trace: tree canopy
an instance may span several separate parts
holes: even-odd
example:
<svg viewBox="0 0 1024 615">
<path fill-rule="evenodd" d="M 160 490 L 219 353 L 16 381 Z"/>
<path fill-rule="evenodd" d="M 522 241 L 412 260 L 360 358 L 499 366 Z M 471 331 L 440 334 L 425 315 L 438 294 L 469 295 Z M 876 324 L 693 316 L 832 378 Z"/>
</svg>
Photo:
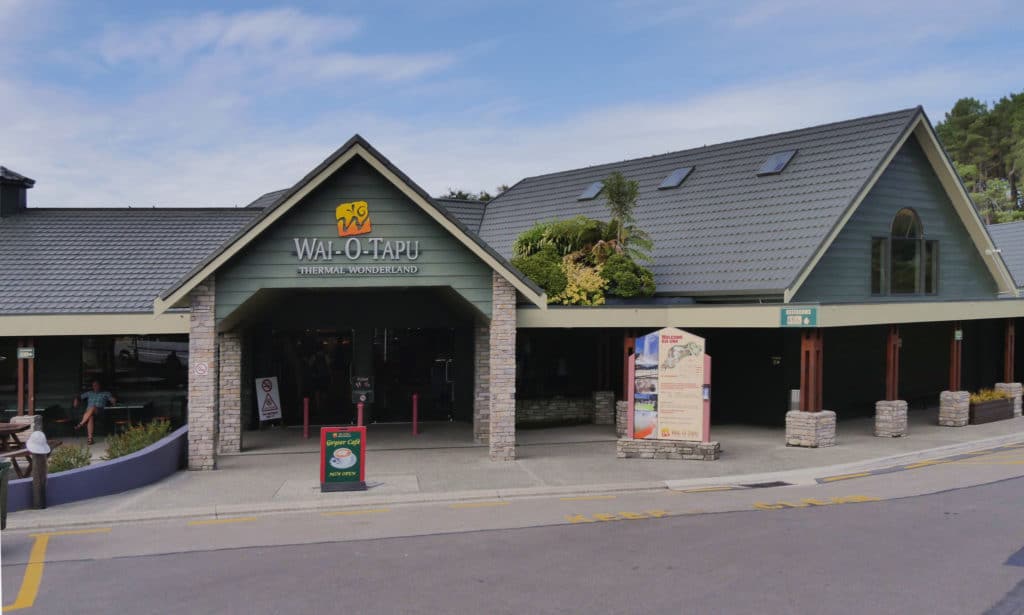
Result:
<svg viewBox="0 0 1024 615">
<path fill-rule="evenodd" d="M 440 196 L 439 198 L 466 200 L 475 200 L 487 202 L 500 195 L 510 188 L 506 183 L 498 186 L 493 194 L 485 190 L 477 192 L 472 192 L 461 189 L 456 189 L 449 187 L 448 192 Z"/>
<path fill-rule="evenodd" d="M 1024 218 L 1024 200 L 1020 192 L 1021 175 L 1024 171 L 1024 92 L 1007 95 L 991 105 L 974 98 L 960 98 L 936 127 L 936 131 L 953 161 L 980 214 L 990 223 Z"/>
</svg>

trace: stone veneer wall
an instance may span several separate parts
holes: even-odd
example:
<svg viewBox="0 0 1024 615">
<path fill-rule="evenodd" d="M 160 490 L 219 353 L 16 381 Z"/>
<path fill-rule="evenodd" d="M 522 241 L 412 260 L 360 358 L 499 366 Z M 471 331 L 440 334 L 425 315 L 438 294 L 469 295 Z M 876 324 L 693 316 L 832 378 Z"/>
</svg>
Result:
<svg viewBox="0 0 1024 615">
<path fill-rule="evenodd" d="M 615 421 L 616 427 L 616 435 L 621 438 L 627 436 L 628 424 L 628 410 L 629 406 L 627 401 L 616 401 L 615 405 L 616 415 Z"/>
<path fill-rule="evenodd" d="M 191 308 L 189 331 L 188 423 L 188 468 L 196 470 L 210 470 L 216 468 L 216 444 L 218 437 L 218 363 L 217 340 L 215 329 L 215 280 L 210 276 L 190 292 Z"/>
<path fill-rule="evenodd" d="M 876 401 L 875 427 L 874 432 L 877 437 L 902 437 L 908 433 L 908 402 L 901 400 Z"/>
<path fill-rule="evenodd" d="M 970 401 L 970 394 L 966 391 L 943 391 L 940 395 L 940 407 L 938 421 L 941 426 L 959 427 L 965 426 L 969 423 Z"/>
<path fill-rule="evenodd" d="M 478 443 L 485 444 L 489 442 L 489 428 L 490 404 L 489 385 L 490 363 L 489 340 L 489 328 L 485 326 L 474 327 L 474 390 L 473 423 L 474 440 Z"/>
<path fill-rule="evenodd" d="M 241 448 L 241 393 L 242 341 L 238 331 L 219 333 L 219 440 L 218 453 L 240 452 Z"/>
<path fill-rule="evenodd" d="M 535 425 L 551 423 L 589 423 L 594 422 L 595 414 L 594 398 L 570 398 L 557 396 L 553 398 L 541 399 L 516 399 L 516 425 Z"/>
<path fill-rule="evenodd" d="M 516 292 L 513 286 L 495 271 L 492 275 L 492 312 L 489 330 L 489 446 L 490 458 L 495 461 L 510 461 L 516 459 L 516 424 L 515 390 L 516 368 L 515 358 L 516 346 Z"/>
<path fill-rule="evenodd" d="M 1022 401 L 1024 401 L 1024 385 L 1021 383 L 996 383 L 994 390 L 1004 392 L 1013 399 L 1014 413 L 1014 417 L 1018 417 L 1022 416 Z"/>
<path fill-rule="evenodd" d="M 618 439 L 617 444 L 617 458 L 666 459 L 712 461 L 720 458 L 721 449 L 719 441 L 706 443 L 691 441 L 655 440 Z"/>
<path fill-rule="evenodd" d="M 614 425 L 616 420 L 615 413 L 615 406 L 616 404 L 614 392 L 610 391 L 596 391 L 592 394 L 594 410 L 593 423 L 596 425 Z"/>
</svg>

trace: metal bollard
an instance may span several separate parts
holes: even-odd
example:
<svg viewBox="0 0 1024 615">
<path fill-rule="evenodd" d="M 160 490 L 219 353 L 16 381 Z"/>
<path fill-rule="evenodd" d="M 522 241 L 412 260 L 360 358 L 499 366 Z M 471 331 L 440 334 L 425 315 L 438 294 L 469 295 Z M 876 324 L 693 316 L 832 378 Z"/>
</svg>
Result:
<svg viewBox="0 0 1024 615">
<path fill-rule="evenodd" d="M 364 426 L 364 402 L 357 402 L 357 426 Z"/>
<path fill-rule="evenodd" d="M 418 433 L 418 393 L 412 393 L 412 435 L 417 437 Z"/>
<path fill-rule="evenodd" d="M 43 431 L 34 431 L 26 443 L 26 448 L 31 455 L 32 499 L 32 508 L 37 509 L 46 509 L 47 458 L 51 450 Z"/>
<path fill-rule="evenodd" d="M 303 439 L 309 439 L 309 423 L 310 397 L 303 397 Z"/>
</svg>

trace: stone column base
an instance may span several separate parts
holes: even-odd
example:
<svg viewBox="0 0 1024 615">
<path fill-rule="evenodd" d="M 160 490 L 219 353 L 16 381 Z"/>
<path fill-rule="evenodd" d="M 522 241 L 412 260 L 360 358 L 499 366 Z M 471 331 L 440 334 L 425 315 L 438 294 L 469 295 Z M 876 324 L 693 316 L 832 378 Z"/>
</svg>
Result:
<svg viewBox="0 0 1024 615">
<path fill-rule="evenodd" d="M 815 448 L 834 446 L 836 434 L 836 412 L 825 410 L 814 412 L 808 412 L 796 410 L 787 412 L 786 417 L 786 445 L 791 446 Z"/>
<path fill-rule="evenodd" d="M 711 461 L 719 459 L 721 451 L 720 442 L 710 442 L 663 440 L 644 440 L 620 438 L 617 442 L 617 458 L 665 459 Z"/>
<path fill-rule="evenodd" d="M 970 396 L 968 391 L 943 391 L 940 395 L 940 406 L 938 422 L 940 426 L 961 427 L 965 426 L 969 423 L 970 401 Z"/>
<path fill-rule="evenodd" d="M 1006 392 L 1013 400 L 1014 406 L 1014 417 L 1018 417 L 1022 416 L 1022 400 L 1024 400 L 1024 385 L 1021 383 L 996 383 L 994 387 L 996 391 Z"/>
<path fill-rule="evenodd" d="M 882 437 L 901 437 L 908 434 L 908 402 L 901 400 L 876 401 L 875 432 L 875 436 Z"/>
<path fill-rule="evenodd" d="M 12 416 L 9 422 L 13 424 L 28 424 L 32 426 L 28 432 L 29 433 L 36 431 L 42 431 L 43 423 L 43 416 L 40 414 L 30 415 L 25 415 L 17 416 L 19 415 Z M 27 435 L 22 438 L 18 438 L 23 440 L 28 437 L 27 436 Z"/>
<path fill-rule="evenodd" d="M 615 405 L 616 417 L 615 421 L 616 427 L 616 433 L 619 438 L 625 437 L 628 429 L 628 402 L 624 401 L 616 401 Z"/>
</svg>

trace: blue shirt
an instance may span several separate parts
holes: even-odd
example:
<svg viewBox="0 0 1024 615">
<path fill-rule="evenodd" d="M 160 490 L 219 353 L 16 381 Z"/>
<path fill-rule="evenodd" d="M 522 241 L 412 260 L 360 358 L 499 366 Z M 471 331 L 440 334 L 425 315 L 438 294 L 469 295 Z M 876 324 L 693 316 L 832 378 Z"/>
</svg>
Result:
<svg viewBox="0 0 1024 615">
<path fill-rule="evenodd" d="M 88 391 L 81 394 L 80 398 L 87 401 L 87 407 L 93 407 L 97 409 L 104 409 L 111 400 L 112 396 L 109 392 L 103 391 L 98 392 Z"/>
</svg>

